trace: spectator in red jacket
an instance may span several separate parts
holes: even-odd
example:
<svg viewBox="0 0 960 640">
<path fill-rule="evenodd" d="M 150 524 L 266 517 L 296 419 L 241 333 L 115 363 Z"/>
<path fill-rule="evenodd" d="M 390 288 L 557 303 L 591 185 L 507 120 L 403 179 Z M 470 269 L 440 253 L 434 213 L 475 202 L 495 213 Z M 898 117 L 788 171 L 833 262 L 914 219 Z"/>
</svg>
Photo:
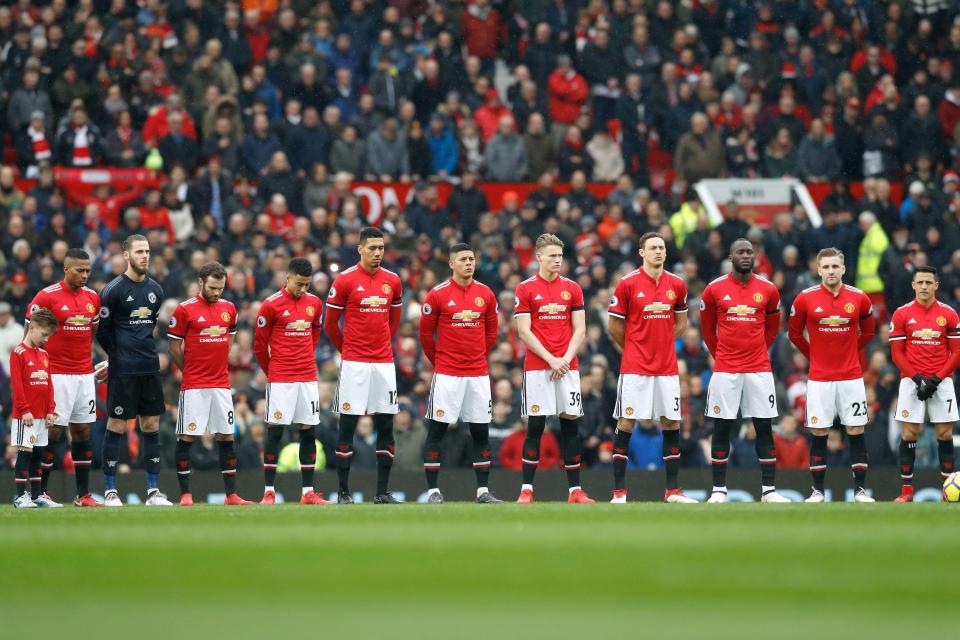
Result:
<svg viewBox="0 0 960 640">
<path fill-rule="evenodd" d="M 938 110 L 938 118 L 945 140 L 946 144 L 952 144 L 957 131 L 957 125 L 960 124 L 960 80 L 958 80 L 946 91 Z"/>
<path fill-rule="evenodd" d="M 506 116 L 513 119 L 512 112 L 507 108 L 503 104 L 496 89 L 491 87 L 487 92 L 485 102 L 481 107 L 477 109 L 474 118 L 481 131 L 481 136 L 484 143 L 488 143 L 492 137 L 497 131 L 501 118 Z"/>
<path fill-rule="evenodd" d="M 474 0 L 463 15 L 461 22 L 461 32 L 469 54 L 480 58 L 483 66 L 484 73 L 488 74 L 492 73 L 495 58 L 498 52 L 500 43 L 504 40 L 503 36 L 504 28 L 498 11 L 490 6 L 489 0 Z"/>
<path fill-rule="evenodd" d="M 806 440 L 798 431 L 796 418 L 790 414 L 786 414 L 781 419 L 778 433 L 775 433 L 774 440 L 777 453 L 777 469 L 807 469 L 809 461 L 809 448 Z"/>
<path fill-rule="evenodd" d="M 274 193 L 270 199 L 270 203 L 266 211 L 270 218 L 270 229 L 271 233 L 282 237 L 286 243 L 294 239 L 294 225 L 296 221 L 296 216 L 288 209 L 286 197 L 279 193 Z"/>
<path fill-rule="evenodd" d="M 523 444 L 526 434 L 526 427 L 514 431 L 504 440 L 499 453 L 500 466 L 505 469 L 518 471 L 522 470 Z M 556 468 L 560 462 L 560 449 L 556 438 L 550 430 L 545 430 L 542 439 L 538 469 Z"/>
<path fill-rule="evenodd" d="M 161 204 L 161 195 L 159 189 L 153 188 L 148 191 L 145 197 L 145 201 L 143 205 L 137 208 L 140 217 L 140 221 L 142 229 L 147 230 L 158 228 L 166 230 L 168 234 L 168 239 L 172 243 L 176 237 L 168 209 Z"/>
<path fill-rule="evenodd" d="M 164 105 L 159 107 L 152 112 L 145 122 L 142 133 L 143 141 L 149 146 L 155 147 L 161 138 L 167 136 L 170 132 L 168 117 L 171 113 L 176 112 L 182 114 L 182 134 L 195 142 L 198 138 L 194 120 L 183 107 L 181 97 L 175 93 L 168 96 Z"/>
<path fill-rule="evenodd" d="M 563 125 L 572 125 L 585 107 L 589 97 L 589 90 L 585 79 L 574 70 L 570 57 L 566 55 L 559 55 L 557 68 L 549 77 L 548 88 L 550 116 L 555 123 Z"/>
</svg>

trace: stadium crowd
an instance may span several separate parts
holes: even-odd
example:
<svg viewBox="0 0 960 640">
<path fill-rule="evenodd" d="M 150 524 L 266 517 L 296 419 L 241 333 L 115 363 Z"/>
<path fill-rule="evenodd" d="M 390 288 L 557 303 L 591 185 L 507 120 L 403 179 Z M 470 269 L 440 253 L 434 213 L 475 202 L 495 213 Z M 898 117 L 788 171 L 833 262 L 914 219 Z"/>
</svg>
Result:
<svg viewBox="0 0 960 640">
<path fill-rule="evenodd" d="M 39 289 L 60 279 L 66 249 L 81 246 L 95 258 L 91 285 L 97 290 L 125 268 L 120 249 L 124 236 L 144 232 L 153 247 L 151 274 L 166 291 L 165 320 L 179 301 L 196 292 L 197 268 L 216 259 L 229 269 L 226 296 L 240 309 L 240 329 L 230 355 L 241 469 L 261 468 L 265 378 L 253 358 L 253 324 L 261 300 L 281 287 L 288 258 L 305 255 L 316 267 L 312 290 L 324 298 L 334 275 L 357 262 L 356 244 L 365 215 L 349 188 L 354 180 L 413 183 L 415 197 L 404 210 L 388 205 L 380 224 L 389 237 L 385 265 L 400 274 L 404 287 L 403 322 L 396 345 L 401 412 L 396 420 L 398 469 L 419 470 L 426 431 L 421 421 L 432 372 L 417 343 L 417 322 L 425 293 L 449 275 L 445 249 L 457 240 L 468 241 L 481 253 L 477 278 L 494 289 L 500 300 L 500 340 L 490 359 L 494 394 L 492 437 L 500 466 L 519 469 L 523 425 L 518 415 L 522 346 L 511 327 L 514 288 L 535 269 L 532 241 L 544 231 L 565 239 L 568 275 L 582 285 L 587 303 L 588 336 L 582 360 L 584 462 L 609 466 L 618 355 L 606 331 L 607 309 L 617 279 L 638 266 L 637 238 L 654 229 L 667 238 L 669 268 L 687 280 L 692 324 L 676 345 L 681 364 L 683 465 L 707 466 L 711 423 L 702 416 L 711 363 L 697 328 L 697 298 L 706 283 L 729 269 L 730 242 L 746 236 L 758 251 L 758 270 L 782 291 L 784 318 L 796 292 L 819 281 L 812 259 L 820 248 L 836 246 L 846 254 L 846 280 L 870 294 L 882 319 L 912 298 L 911 273 L 919 265 L 941 269 L 940 298 L 957 308 L 960 297 L 960 21 L 956 0 L 515 0 L 247 0 L 237 1 L 165 0 L 23 0 L 0 3 L 0 128 L 4 165 L 0 171 L 0 423 L 6 429 L 10 387 L 5 382 L 10 351 L 21 341 L 25 308 Z M 767 229 L 750 225 L 751 212 L 728 202 L 723 223 L 714 227 L 690 186 L 702 178 L 764 176 L 833 184 L 821 208 L 823 225 L 812 226 L 801 204 L 776 215 Z M 782 332 L 771 353 L 783 413 L 776 430 L 781 467 L 807 468 L 807 442 L 802 431 L 806 363 Z M 865 374 L 872 425 L 867 437 L 872 464 L 893 464 L 898 434 L 891 411 L 899 382 L 881 322 Z M 53 167 L 150 168 L 160 181 L 77 193 L 55 181 Z M 330 411 L 338 370 L 333 348 L 323 339 L 317 349 L 323 409 L 317 467 L 333 460 L 337 419 Z M 660 432 L 650 423 L 634 432 L 630 454 L 633 469 L 661 466 Z M 162 419 L 165 465 L 172 466 L 179 374 L 163 354 L 168 412 Z M 485 181 L 535 181 L 539 187 L 522 201 L 513 191 L 493 203 L 477 185 Z M 469 466 L 469 433 L 460 428 L 445 438 L 445 466 Z M 359 421 L 354 467 L 375 467 L 373 422 Z M 193 469 L 217 469 L 216 447 L 209 436 L 194 452 Z M 937 466 L 936 446 L 930 433 L 918 445 L 918 466 Z M 830 437 L 830 465 L 848 465 L 842 434 L 836 429 Z M 756 466 L 752 444 L 733 448 L 731 465 Z M 557 441 L 546 435 L 540 466 L 559 465 Z M 137 433 L 131 425 L 124 464 L 139 466 Z M 592 182 L 615 182 L 609 196 L 599 200 L 586 186 Z M 281 469 L 297 469 L 296 443 L 281 456 Z M 438 182 L 456 185 L 444 204 L 437 197 Z M 651 156 L 673 158 L 655 177 Z M 555 181 L 573 184 L 563 196 L 554 191 Z M 854 196 L 849 184 L 862 182 L 863 196 Z M 746 423 L 736 442 L 754 437 Z M 71 466 L 66 447 L 56 464 Z"/>
</svg>

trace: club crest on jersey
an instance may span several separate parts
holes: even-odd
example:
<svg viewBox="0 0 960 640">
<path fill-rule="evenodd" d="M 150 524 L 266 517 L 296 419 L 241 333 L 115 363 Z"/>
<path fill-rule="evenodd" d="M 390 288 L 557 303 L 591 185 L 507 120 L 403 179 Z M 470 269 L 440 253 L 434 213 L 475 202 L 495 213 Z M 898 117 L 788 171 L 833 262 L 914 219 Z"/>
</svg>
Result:
<svg viewBox="0 0 960 640">
<path fill-rule="evenodd" d="M 389 284 L 384 284 L 381 288 L 381 290 L 383 294 L 388 296 L 392 294 L 392 288 Z"/>
<path fill-rule="evenodd" d="M 276 411 L 275 411 L 273 415 L 274 419 L 278 421 L 282 419 L 282 412 L 278 410 Z"/>
<path fill-rule="evenodd" d="M 811 424 L 815 425 L 819 422 L 818 417 L 814 416 L 810 418 L 810 420 Z"/>
<path fill-rule="evenodd" d="M 192 432 L 197 430 L 197 425 L 195 422 L 191 422 L 188 426 L 188 430 Z"/>
<path fill-rule="evenodd" d="M 720 414 L 721 410 L 721 408 L 720 407 L 715 405 L 713 408 L 714 415 L 715 414 Z"/>
<path fill-rule="evenodd" d="M 666 298 L 670 300 L 674 300 L 676 297 L 676 293 L 672 290 L 668 290 L 665 294 Z"/>
<path fill-rule="evenodd" d="M 479 296 L 476 296 L 474 300 L 476 306 L 480 307 L 484 306 L 485 302 L 483 298 Z"/>
<path fill-rule="evenodd" d="M 342 404 L 342 409 L 345 411 L 349 411 L 351 407 L 350 403 L 348 402 L 346 402 Z"/>
<path fill-rule="evenodd" d="M 114 409 L 114 413 L 118 416 L 121 416 L 123 413 L 123 408 L 122 406 L 118 406 Z"/>
<path fill-rule="evenodd" d="M 41 361 L 44 367 L 48 367 L 49 366 L 48 359 L 44 357 L 44 358 L 41 359 Z"/>
<path fill-rule="evenodd" d="M 147 307 L 140 307 L 131 311 L 130 316 L 132 318 L 144 319 L 149 318 L 151 314 L 151 310 Z"/>
<path fill-rule="evenodd" d="M 221 320 L 225 322 L 227 322 L 230 320 L 230 316 L 228 312 L 223 312 L 221 315 Z"/>
<path fill-rule="evenodd" d="M 631 407 L 627 407 L 625 411 L 625 414 L 628 416 L 632 416 L 634 413 L 634 409 Z"/>
<path fill-rule="evenodd" d="M 537 404 L 535 404 L 531 406 L 531 409 L 532 413 L 539 413 L 540 411 L 540 406 Z"/>
<path fill-rule="evenodd" d="M 30 444 L 32 445 L 36 443 L 36 437 L 31 435 L 29 439 Z"/>
<path fill-rule="evenodd" d="M 936 324 L 939 326 L 946 326 L 947 322 L 946 318 L 944 316 L 940 316 L 936 318 Z"/>
<path fill-rule="evenodd" d="M 753 294 L 753 298 L 754 302 L 759 303 L 757 304 L 762 303 L 764 298 L 762 294 L 758 292 Z"/>
<path fill-rule="evenodd" d="M 909 416 L 909 411 L 907 410 L 903 410 L 901 414 L 903 418 L 908 418 Z"/>
<path fill-rule="evenodd" d="M 844 311 L 848 313 L 853 313 L 855 309 L 855 305 L 852 303 L 848 303 L 844 305 Z"/>
<path fill-rule="evenodd" d="M 571 295 L 569 291 L 564 290 L 560 293 L 560 297 L 564 300 L 569 300 L 571 299 Z"/>
<path fill-rule="evenodd" d="M 423 305 L 422 310 L 423 315 L 429 315 L 432 313 L 432 309 L 431 304 L 427 303 Z"/>
<path fill-rule="evenodd" d="M 96 310 L 95 309 L 94 305 L 91 303 L 87 303 L 85 307 L 88 313 L 92 313 Z"/>
<path fill-rule="evenodd" d="M 316 311 L 314 307 L 313 306 L 309 306 L 306 308 L 306 312 L 309 317 L 313 317 Z"/>
<path fill-rule="evenodd" d="M 148 293 L 148 301 L 152 304 L 156 302 L 157 300 L 156 294 L 152 292 Z"/>
<path fill-rule="evenodd" d="M 436 416 L 441 418 L 444 417 L 445 413 L 442 409 L 436 411 Z"/>
</svg>

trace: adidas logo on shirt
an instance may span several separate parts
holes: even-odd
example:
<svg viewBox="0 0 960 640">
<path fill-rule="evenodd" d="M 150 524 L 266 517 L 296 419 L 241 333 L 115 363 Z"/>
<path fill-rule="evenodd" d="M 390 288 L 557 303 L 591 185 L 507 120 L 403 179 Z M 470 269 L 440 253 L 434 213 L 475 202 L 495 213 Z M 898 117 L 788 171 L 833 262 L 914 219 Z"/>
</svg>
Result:
<svg viewBox="0 0 960 640">
<path fill-rule="evenodd" d="M 358 292 L 362 292 L 366 290 L 364 288 L 361 284 L 357 289 Z"/>
<path fill-rule="evenodd" d="M 69 311 L 69 307 L 67 305 L 63 305 L 61 308 L 61 310 L 65 311 Z"/>
<path fill-rule="evenodd" d="M 729 295 L 725 295 L 722 300 L 725 301 L 729 301 L 733 299 L 729 296 Z"/>
<path fill-rule="evenodd" d="M 821 312 L 823 311 L 821 307 L 819 305 L 815 310 L 815 312 Z"/>
<path fill-rule="evenodd" d="M 917 321 L 915 319 L 911 318 L 907 323 L 908 325 L 911 324 L 916 324 Z"/>
<path fill-rule="evenodd" d="M 637 298 L 644 298 L 645 296 L 645 295 L 642 291 L 638 293 Z"/>
<path fill-rule="evenodd" d="M 541 300 L 543 299 L 541 295 L 539 294 L 537 294 L 534 299 L 537 300 Z"/>
<path fill-rule="evenodd" d="M 198 319 L 199 322 L 205 322 L 205 318 L 201 315 Z"/>
<path fill-rule="evenodd" d="M 290 316 L 290 314 L 289 310 L 284 310 L 283 314 L 281 314 L 285 317 Z"/>
<path fill-rule="evenodd" d="M 126 300 L 128 302 L 134 301 L 134 299 L 133 297 L 128 295 L 128 296 Z"/>
<path fill-rule="evenodd" d="M 456 306 L 454 301 L 453 300 L 449 300 L 451 301 L 448 301 L 448 305 L 446 306 Z"/>
</svg>

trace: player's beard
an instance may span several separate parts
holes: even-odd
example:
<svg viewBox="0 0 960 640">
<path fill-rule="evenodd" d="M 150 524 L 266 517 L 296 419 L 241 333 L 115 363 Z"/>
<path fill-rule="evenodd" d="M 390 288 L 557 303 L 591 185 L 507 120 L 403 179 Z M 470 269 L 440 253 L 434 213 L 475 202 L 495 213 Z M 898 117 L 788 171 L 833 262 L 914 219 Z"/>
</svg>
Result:
<svg viewBox="0 0 960 640">
<path fill-rule="evenodd" d="M 141 276 L 146 275 L 149 269 L 149 262 L 146 266 L 142 266 L 137 263 L 131 261 L 128 266 L 137 274 Z"/>
<path fill-rule="evenodd" d="M 743 263 L 735 262 L 733 264 L 733 269 L 739 274 L 744 275 L 748 274 L 752 272 L 754 268 L 754 263 L 752 260 L 744 269 Z"/>
</svg>

